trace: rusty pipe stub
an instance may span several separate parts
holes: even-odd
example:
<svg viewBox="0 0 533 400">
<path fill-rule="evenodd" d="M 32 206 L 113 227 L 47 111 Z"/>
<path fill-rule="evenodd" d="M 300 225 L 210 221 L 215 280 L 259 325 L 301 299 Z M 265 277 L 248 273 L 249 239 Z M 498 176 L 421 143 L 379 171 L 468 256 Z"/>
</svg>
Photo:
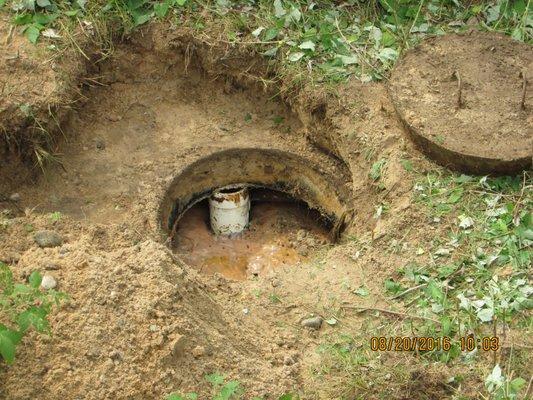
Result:
<svg viewBox="0 0 533 400">
<path fill-rule="evenodd" d="M 213 232 L 217 235 L 232 235 L 240 233 L 247 227 L 249 222 L 250 202 L 249 190 L 245 187 L 238 187 L 236 188 L 221 188 L 214 191 L 209 199 L 210 221 Z"/>
</svg>

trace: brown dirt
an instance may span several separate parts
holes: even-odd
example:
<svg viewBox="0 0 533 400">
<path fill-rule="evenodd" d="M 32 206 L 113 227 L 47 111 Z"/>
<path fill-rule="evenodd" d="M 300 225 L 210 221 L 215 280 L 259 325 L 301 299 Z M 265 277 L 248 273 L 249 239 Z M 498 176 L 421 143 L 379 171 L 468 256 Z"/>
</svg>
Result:
<svg viewBox="0 0 533 400">
<path fill-rule="evenodd" d="M 0 161 L 0 167 L 5 163 L 5 157 L 16 155 L 24 159 L 33 159 L 34 155 L 24 153 L 29 149 L 43 148 L 47 150 L 54 148 L 55 138 L 53 134 L 58 131 L 59 124 L 78 101 L 80 96 L 77 90 L 79 80 L 87 73 L 81 54 L 71 48 L 57 45 L 56 50 L 50 50 L 47 43 L 32 44 L 9 22 L 9 16 L 4 13 L 0 15 L 0 138 L 0 153 L 3 157 Z M 82 47 L 94 33 L 88 28 L 86 34 L 77 34 L 75 39 Z M 52 133 L 47 134 L 43 129 Z"/>
<path fill-rule="evenodd" d="M 197 391 L 203 399 L 210 393 L 202 376 L 218 371 L 240 381 L 247 390 L 246 399 L 258 394 L 269 400 L 284 392 L 299 392 L 304 399 L 380 398 L 383 386 L 391 399 L 448 398 L 449 388 L 442 383 L 457 372 L 451 367 L 428 371 L 410 354 L 383 355 L 384 363 L 372 357 L 362 373 L 379 384 L 346 388 L 334 380 L 346 372 L 333 370 L 325 381 L 318 376 L 328 355 L 319 350 L 331 335 L 352 335 L 365 344 L 383 326 L 381 319 L 339 310 L 342 303 L 373 307 L 392 307 L 382 293 L 382 281 L 401 266 L 418 259 L 414 250 L 438 229 L 418 210 L 414 209 L 410 196 L 414 178 L 399 163 L 410 158 L 419 170 L 433 168 L 405 139 L 383 84 L 346 84 L 334 98 L 312 88 L 304 88 L 294 97 L 282 93 L 283 103 L 260 90 L 259 80 L 268 69 L 236 48 L 212 46 L 157 26 L 117 47 L 113 59 L 99 65 L 100 86 L 83 89 L 88 101 L 63 127 L 67 139 L 61 145 L 63 167 L 55 166 L 36 182 L 19 179 L 5 170 L 0 171 L 2 193 L 21 193 L 20 210 L 7 202 L 0 222 L 0 260 L 10 263 L 18 279 L 24 279 L 34 269 L 53 274 L 72 301 L 52 314 L 53 337 L 30 335 L 18 351 L 16 365 L 0 368 L 0 399 L 158 399 L 173 391 Z M 166 246 L 168 231 L 160 210 L 179 184 L 174 180 L 192 164 L 233 148 L 273 150 L 294 156 L 332 180 L 340 195 L 351 206 L 353 218 L 345 233 L 349 240 L 322 249 L 300 266 L 279 268 L 253 280 L 239 282 L 198 274 Z M 41 249 L 33 242 L 31 230 L 50 229 L 62 234 L 66 244 L 55 249 Z M 338 323 L 313 332 L 301 326 L 299 321 L 312 315 L 338 319 Z M 372 163 L 383 158 L 387 162 L 379 186 L 367 176 Z M 386 203 L 389 211 L 379 219 L 374 218 L 375 205 Z M 402 366 L 398 381 L 386 377 L 388 367 L 393 369 Z M 369 296 L 361 299 L 352 292 L 360 286 L 368 287 Z M 468 381 L 468 391 L 483 385 L 478 378 Z M 49 217 L 52 210 L 63 213 L 58 222 Z M 392 250 L 398 240 L 406 244 L 398 251 Z M 424 390 L 422 384 L 430 374 L 432 383 Z M 295 170 L 305 178 L 305 167 Z"/>
<path fill-rule="evenodd" d="M 515 41 L 506 36 L 493 33 L 471 32 L 463 35 L 448 35 L 429 39 L 406 54 L 396 66 L 390 80 L 390 92 L 397 111 L 417 144 L 433 159 L 446 166 L 474 173 L 508 173 L 530 168 L 533 154 L 533 90 L 531 84 L 533 77 L 533 48 L 529 45 Z M 527 86 L 524 107 L 520 106 L 523 95 L 523 81 L 522 74 L 526 74 Z"/>
</svg>

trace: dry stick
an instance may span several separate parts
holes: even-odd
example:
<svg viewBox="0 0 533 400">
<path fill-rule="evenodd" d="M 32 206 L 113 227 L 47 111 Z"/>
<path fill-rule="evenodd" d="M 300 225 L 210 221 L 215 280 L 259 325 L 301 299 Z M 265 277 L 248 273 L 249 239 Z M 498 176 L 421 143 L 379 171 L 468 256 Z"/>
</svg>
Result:
<svg viewBox="0 0 533 400">
<path fill-rule="evenodd" d="M 416 290 L 425 286 L 427 286 L 427 283 L 424 283 L 410 288 L 406 290 L 391 298 L 390 299 L 390 300 L 394 300 L 404 296 L 405 295 Z"/>
<path fill-rule="evenodd" d="M 394 311 L 385 309 L 369 307 L 363 307 L 346 305 L 342 305 L 341 308 L 358 310 L 358 312 L 372 311 L 376 311 L 381 312 L 387 314 L 396 315 L 404 318 L 415 319 L 427 320 L 435 323 L 439 325 L 441 324 L 440 321 L 427 317 L 399 312 Z"/>
<path fill-rule="evenodd" d="M 458 70 L 457 69 L 454 73 L 458 81 L 458 86 L 457 84 L 458 89 L 457 94 L 457 102 L 456 107 L 457 109 L 461 109 L 463 105 L 462 96 L 462 79 L 460 74 Z"/>
<path fill-rule="evenodd" d="M 530 395 L 530 390 L 532 386 L 533 380 L 533 375 L 531 375 L 527 388 L 525 394 L 524 399 L 530 398 L 529 393 Z"/>
<path fill-rule="evenodd" d="M 526 72 L 522 70 L 521 75 L 523 80 L 522 85 L 522 95 L 521 99 L 520 108 L 523 110 L 525 110 L 526 93 L 527 83 Z"/>
</svg>

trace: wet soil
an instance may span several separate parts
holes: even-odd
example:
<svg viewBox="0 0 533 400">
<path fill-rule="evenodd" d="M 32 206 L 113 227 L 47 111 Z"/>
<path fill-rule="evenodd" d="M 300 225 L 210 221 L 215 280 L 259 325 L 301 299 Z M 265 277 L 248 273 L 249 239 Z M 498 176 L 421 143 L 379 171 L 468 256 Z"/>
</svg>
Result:
<svg viewBox="0 0 533 400">
<path fill-rule="evenodd" d="M 320 221 L 320 213 L 309 210 L 303 203 L 285 202 L 268 202 L 252 203 L 249 227 L 243 233 L 233 237 L 214 235 L 209 226 L 209 213 L 208 206 L 205 201 L 194 206 L 179 220 L 174 247 L 174 251 L 189 265 L 206 274 L 218 273 L 230 279 L 243 280 L 260 276 L 270 276 L 277 268 L 301 268 L 317 250 L 328 242 L 328 230 L 316 223 Z"/>
</svg>

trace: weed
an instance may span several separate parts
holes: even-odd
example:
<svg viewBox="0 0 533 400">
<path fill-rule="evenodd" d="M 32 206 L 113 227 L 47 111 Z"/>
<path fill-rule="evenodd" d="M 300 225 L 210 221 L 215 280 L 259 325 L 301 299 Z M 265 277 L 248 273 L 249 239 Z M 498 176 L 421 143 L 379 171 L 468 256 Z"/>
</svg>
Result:
<svg viewBox="0 0 533 400">
<path fill-rule="evenodd" d="M 243 389 L 239 381 L 226 381 L 226 377 L 224 375 L 217 373 L 216 373 L 205 376 L 206 381 L 211 384 L 213 393 L 211 397 L 212 400 L 238 400 L 243 398 Z M 165 398 L 165 400 L 194 400 L 198 399 L 198 395 L 195 393 L 188 393 L 184 395 L 176 393 L 172 393 Z M 296 396 L 289 394 L 284 394 L 277 399 L 280 400 L 297 400 Z M 250 400 L 263 400 L 259 397 L 255 397 Z"/>
<path fill-rule="evenodd" d="M 0 324 L 0 354 L 7 364 L 12 364 L 15 359 L 16 347 L 32 326 L 38 333 L 50 333 L 50 328 L 47 317 L 51 310 L 53 305 L 59 305 L 60 301 L 66 298 L 65 294 L 51 290 L 44 292 L 39 289 L 42 278 L 40 274 L 35 271 L 30 275 L 28 284 L 15 283 L 10 268 L 0 261 L 0 309 L 2 317 Z"/>
<path fill-rule="evenodd" d="M 254 1 L 188 0 L 111 0 L 89 4 L 84 0 L 1 0 L 0 6 L 14 14 L 13 23 L 19 27 L 33 44 L 42 37 L 47 40 L 59 38 L 72 19 L 81 19 L 93 23 L 99 20 L 119 21 L 123 30 L 127 32 L 154 19 L 169 19 L 209 34 L 209 28 L 216 26 L 223 29 L 229 42 L 234 43 L 253 44 L 264 57 L 278 60 L 286 72 L 291 72 L 295 80 L 304 75 L 316 81 L 342 81 L 352 75 L 363 81 L 379 80 L 385 77 L 401 53 L 427 36 L 443 34 L 448 31 L 461 31 L 473 26 L 483 30 L 499 31 L 510 35 L 517 40 L 531 42 L 533 37 L 533 21 L 529 3 L 524 0 L 494 0 L 481 3 L 433 0 L 381 0 L 373 2 L 346 1 L 340 2 L 309 2 L 305 0 L 258 0 Z"/>
</svg>

